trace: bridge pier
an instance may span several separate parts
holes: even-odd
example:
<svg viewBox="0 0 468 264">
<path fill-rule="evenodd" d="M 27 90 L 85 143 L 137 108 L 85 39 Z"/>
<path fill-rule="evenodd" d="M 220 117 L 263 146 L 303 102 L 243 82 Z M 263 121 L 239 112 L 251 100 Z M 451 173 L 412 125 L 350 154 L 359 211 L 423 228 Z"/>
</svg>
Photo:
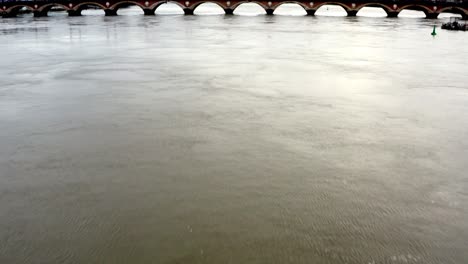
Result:
<svg viewBox="0 0 468 264">
<path fill-rule="evenodd" d="M 69 16 L 81 16 L 81 10 L 69 10 L 67 11 Z"/>
<path fill-rule="evenodd" d="M 267 9 L 265 10 L 267 15 L 273 15 L 274 11 L 274 9 Z"/>
<path fill-rule="evenodd" d="M 440 13 L 425 13 L 426 17 L 426 19 L 437 19 L 437 18 L 439 14 Z"/>
<path fill-rule="evenodd" d="M 311 9 L 307 9 L 306 11 L 308 16 L 314 16 L 316 11 L 317 10 Z"/>
<path fill-rule="evenodd" d="M 387 12 L 387 17 L 391 17 L 394 18 L 398 17 L 399 12 L 393 11 L 389 12 Z"/>
<path fill-rule="evenodd" d="M 105 16 L 117 16 L 117 12 L 116 10 L 108 9 L 103 10 L 105 11 Z"/>
<path fill-rule="evenodd" d="M 145 17 L 146 16 L 151 16 L 155 15 L 155 10 L 151 9 L 143 9 Z"/>
<path fill-rule="evenodd" d="M 347 16 L 351 17 L 355 17 L 356 16 L 358 11 L 354 10 L 347 10 L 349 11 L 345 11 L 347 12 Z"/>
<path fill-rule="evenodd" d="M 194 10 L 189 8 L 185 8 L 184 10 L 184 14 L 187 15 L 194 15 Z"/>
<path fill-rule="evenodd" d="M 228 8 L 226 9 L 224 9 L 226 15 L 233 15 L 233 11 L 235 10 Z"/>
</svg>

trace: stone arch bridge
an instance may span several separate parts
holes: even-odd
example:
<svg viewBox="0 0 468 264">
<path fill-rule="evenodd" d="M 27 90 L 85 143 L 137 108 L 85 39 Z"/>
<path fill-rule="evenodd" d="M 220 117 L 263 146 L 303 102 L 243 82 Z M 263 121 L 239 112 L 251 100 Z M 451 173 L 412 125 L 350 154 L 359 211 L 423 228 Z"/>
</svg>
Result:
<svg viewBox="0 0 468 264">
<path fill-rule="evenodd" d="M 255 3 L 263 7 L 268 15 L 272 15 L 275 9 L 281 5 L 287 3 L 294 3 L 299 5 L 304 8 L 308 15 L 314 15 L 318 8 L 324 5 L 338 5 L 344 8 L 349 16 L 355 16 L 359 10 L 365 7 L 378 7 L 383 8 L 389 17 L 397 17 L 400 12 L 406 9 L 423 11 L 427 18 L 436 19 L 440 13 L 445 12 L 460 14 L 464 19 L 468 19 L 468 0 L 317 0 L 299 1 L 281 0 L 260 0 L 256 1 L 246 0 L 172 0 L 168 1 L 154 0 L 134 0 L 130 1 L 122 0 L 2 0 L 0 8 L 0 14 L 4 17 L 15 17 L 22 9 L 26 8 L 33 12 L 35 17 L 46 16 L 53 7 L 58 7 L 67 11 L 70 16 L 80 16 L 82 10 L 92 7 L 103 9 L 106 16 L 116 16 L 119 8 L 131 5 L 139 6 L 143 11 L 145 15 L 154 15 L 156 9 L 163 4 L 168 3 L 173 3 L 181 7 L 186 15 L 193 15 L 196 8 L 203 3 L 213 3 L 219 5 L 228 15 L 232 14 L 237 7 L 244 3 Z"/>
</svg>

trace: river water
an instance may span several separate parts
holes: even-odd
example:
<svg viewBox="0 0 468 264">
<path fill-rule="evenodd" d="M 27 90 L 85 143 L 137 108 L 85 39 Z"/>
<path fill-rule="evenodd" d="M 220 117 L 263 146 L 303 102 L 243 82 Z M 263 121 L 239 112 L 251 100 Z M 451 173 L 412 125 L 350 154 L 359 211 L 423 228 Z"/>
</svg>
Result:
<svg viewBox="0 0 468 264">
<path fill-rule="evenodd" d="M 162 7 L 154 17 L 144 17 L 138 9 L 119 10 L 119 17 L 104 17 L 99 10 L 86 10 L 83 17 L 70 17 L 56 12 L 45 18 L 33 18 L 29 15 L 0 21 L 0 263 L 10 264 L 23 263 L 235 263 L 338 263 L 361 264 L 394 263 L 465 263 L 468 259 L 468 33 L 437 30 L 437 37 L 431 37 L 432 26 L 448 19 L 425 20 L 416 12 L 407 12 L 397 19 L 381 17 L 383 10 L 367 10 L 367 16 L 342 17 L 344 10 L 322 8 L 316 17 L 301 16 L 305 12 L 296 6 L 283 7 L 276 16 L 263 16 L 257 5 L 240 6 L 235 16 L 219 15 L 220 10 L 210 5 L 200 7 L 196 16 L 177 15 L 183 11 L 174 6 Z"/>
</svg>

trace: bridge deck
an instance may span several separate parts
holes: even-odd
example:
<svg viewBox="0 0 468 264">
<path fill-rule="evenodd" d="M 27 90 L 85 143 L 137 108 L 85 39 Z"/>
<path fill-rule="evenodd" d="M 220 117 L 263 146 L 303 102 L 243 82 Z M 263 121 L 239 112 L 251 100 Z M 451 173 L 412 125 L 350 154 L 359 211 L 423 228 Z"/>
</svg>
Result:
<svg viewBox="0 0 468 264">
<path fill-rule="evenodd" d="M 162 4 L 169 2 L 179 5 L 184 11 L 185 15 L 193 15 L 195 9 L 201 4 L 209 2 L 214 3 L 223 8 L 226 14 L 233 14 L 234 9 L 243 3 L 252 2 L 256 3 L 266 10 L 267 15 L 272 15 L 276 8 L 285 3 L 296 3 L 305 9 L 308 15 L 314 15 L 318 8 L 324 5 L 338 5 L 343 7 L 349 16 L 355 16 L 360 9 L 364 7 L 379 7 L 383 8 L 389 17 L 397 17 L 402 10 L 407 9 L 423 11 L 427 18 L 437 18 L 440 13 L 445 12 L 460 14 L 464 19 L 468 19 L 468 0 L 446 0 L 442 1 L 426 0 L 403 0 L 399 1 L 391 0 L 328 0 L 315 1 L 265 0 L 256 1 L 244 0 L 174 0 L 170 1 L 152 0 L 136 0 L 132 1 L 120 0 L 36 0 L 27 1 L 23 0 L 18 1 L 14 0 L 2 0 L 0 8 L 0 14 L 3 17 L 15 17 L 24 7 L 34 13 L 34 16 L 46 16 L 52 7 L 59 7 L 67 11 L 70 16 L 77 16 L 81 15 L 81 11 L 92 6 L 103 9 L 107 16 L 112 16 L 117 15 L 117 9 L 131 4 L 136 5 L 143 9 L 145 15 L 154 15 L 156 9 Z"/>
</svg>

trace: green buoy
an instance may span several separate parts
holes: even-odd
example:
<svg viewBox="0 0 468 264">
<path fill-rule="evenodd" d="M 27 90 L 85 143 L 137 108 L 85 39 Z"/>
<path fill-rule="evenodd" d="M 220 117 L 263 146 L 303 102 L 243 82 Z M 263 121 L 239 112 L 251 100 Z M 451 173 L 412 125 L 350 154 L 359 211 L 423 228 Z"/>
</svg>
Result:
<svg viewBox="0 0 468 264">
<path fill-rule="evenodd" d="M 437 35 L 436 31 L 436 27 L 434 24 L 433 31 L 431 34 L 432 36 L 436 36 Z"/>
</svg>

